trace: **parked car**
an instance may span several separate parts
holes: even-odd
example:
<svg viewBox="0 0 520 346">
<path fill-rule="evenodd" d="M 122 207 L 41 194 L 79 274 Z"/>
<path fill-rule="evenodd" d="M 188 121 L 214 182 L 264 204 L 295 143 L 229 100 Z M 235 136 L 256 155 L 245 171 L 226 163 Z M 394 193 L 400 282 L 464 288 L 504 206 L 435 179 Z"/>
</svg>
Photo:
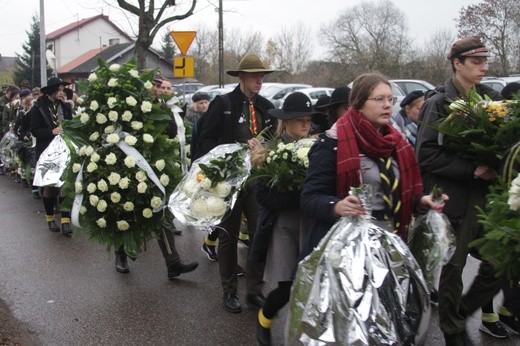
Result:
<svg viewBox="0 0 520 346">
<path fill-rule="evenodd" d="M 396 84 L 404 93 L 406 95 L 413 91 L 418 90 L 424 91 L 433 90 L 435 87 L 431 84 L 428 82 L 423 80 L 405 79 L 394 79 L 390 81 Z"/>
<path fill-rule="evenodd" d="M 314 106 L 319 98 L 322 96 L 331 96 L 331 95 L 334 90 L 333 88 L 321 87 L 313 87 L 311 88 L 306 88 L 297 90 L 286 94 L 280 101 L 279 109 L 280 108 L 282 108 L 286 98 L 291 94 L 297 91 L 303 93 L 308 96 L 311 101 L 312 105 Z"/>
<path fill-rule="evenodd" d="M 514 82 L 520 83 L 520 76 L 509 76 L 511 77 L 490 78 L 486 78 L 481 81 L 481 85 L 482 84 L 486 85 L 492 88 L 498 92 L 501 92 L 504 87 L 508 84 Z"/>
<path fill-rule="evenodd" d="M 210 96 L 210 101 L 212 101 L 216 96 L 229 93 L 233 91 L 235 89 L 233 88 L 228 88 L 224 87 L 226 88 L 217 88 L 207 91 L 206 91 Z"/>
<path fill-rule="evenodd" d="M 312 85 L 304 84 L 281 84 L 277 85 L 274 84 L 266 86 L 263 90 L 260 91 L 260 95 L 266 98 L 274 104 L 275 108 L 279 108 L 281 100 L 287 93 L 298 90 L 312 87 Z"/>
<path fill-rule="evenodd" d="M 188 82 L 189 83 L 176 84 L 172 85 L 172 90 L 179 96 L 180 96 L 184 94 L 191 94 L 197 91 L 204 86 L 202 83 Z"/>
</svg>

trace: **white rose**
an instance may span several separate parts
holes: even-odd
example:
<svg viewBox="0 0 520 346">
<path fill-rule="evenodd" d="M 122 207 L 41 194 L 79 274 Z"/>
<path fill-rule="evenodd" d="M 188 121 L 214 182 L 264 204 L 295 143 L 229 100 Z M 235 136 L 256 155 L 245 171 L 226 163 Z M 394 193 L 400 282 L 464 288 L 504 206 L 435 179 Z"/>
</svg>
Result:
<svg viewBox="0 0 520 346">
<path fill-rule="evenodd" d="M 154 139 L 152 135 L 146 133 L 144 134 L 143 135 L 143 141 L 146 143 L 153 143 L 154 141 Z"/>
<path fill-rule="evenodd" d="M 79 106 L 80 105 L 84 103 L 84 99 L 82 97 L 78 97 L 76 100 L 76 102 Z"/>
<path fill-rule="evenodd" d="M 201 198 L 196 198 L 198 199 L 193 200 L 191 204 L 190 205 L 190 210 L 192 214 L 195 218 L 202 219 L 210 217 L 210 215 L 208 211 L 208 207 L 206 202 L 205 199 Z"/>
<path fill-rule="evenodd" d="M 112 72 L 118 72 L 120 69 L 121 65 L 117 64 L 112 64 L 109 66 L 109 70 Z"/>
<path fill-rule="evenodd" d="M 121 179 L 121 175 L 115 172 L 111 172 L 107 179 L 109 180 L 110 185 L 114 185 L 118 184 Z"/>
<path fill-rule="evenodd" d="M 93 82 L 97 80 L 98 78 L 96 74 L 97 73 L 91 73 L 88 78 L 88 81 L 92 83 Z"/>
<path fill-rule="evenodd" d="M 131 168 L 135 167 L 136 163 L 136 162 L 135 158 L 131 156 L 127 156 L 124 160 L 125 165 L 129 168 Z"/>
<path fill-rule="evenodd" d="M 113 192 L 112 194 L 111 192 L 110 198 L 113 203 L 118 203 L 121 199 L 121 195 L 119 193 L 115 192 Z"/>
<path fill-rule="evenodd" d="M 100 219 L 96 220 L 96 225 L 97 223 L 98 227 L 102 228 L 106 228 L 107 224 L 105 219 L 103 218 L 98 218 Z"/>
<path fill-rule="evenodd" d="M 107 86 L 112 87 L 116 87 L 118 84 L 118 79 L 116 78 L 110 78 L 107 84 Z"/>
<path fill-rule="evenodd" d="M 144 209 L 143 209 L 142 213 L 143 217 L 147 218 L 151 218 L 153 216 L 153 212 L 150 208 L 146 208 Z"/>
<path fill-rule="evenodd" d="M 147 176 L 145 172 L 141 170 L 140 170 L 135 174 L 135 178 L 140 182 L 142 182 L 146 180 L 147 178 Z"/>
<path fill-rule="evenodd" d="M 117 98 L 115 97 L 109 97 L 107 100 L 107 104 L 109 107 L 111 109 L 115 107 L 117 103 Z"/>
<path fill-rule="evenodd" d="M 224 181 L 222 182 L 220 182 L 212 189 L 219 197 L 224 198 L 228 196 L 231 192 L 231 185 L 228 183 Z"/>
<path fill-rule="evenodd" d="M 137 186 L 137 192 L 140 193 L 145 193 L 147 189 L 147 184 L 144 182 L 140 182 Z"/>
<path fill-rule="evenodd" d="M 148 101 L 143 101 L 141 105 L 141 110 L 144 114 L 145 113 L 151 112 L 152 108 L 152 103 Z"/>
<path fill-rule="evenodd" d="M 79 172 L 81 168 L 81 164 L 77 163 L 74 163 L 72 167 L 72 169 L 73 173 L 77 173 Z"/>
<path fill-rule="evenodd" d="M 130 212 L 134 210 L 134 204 L 131 202 L 128 201 L 124 203 L 123 208 L 125 211 Z"/>
<path fill-rule="evenodd" d="M 162 174 L 159 180 L 160 180 L 160 181 L 163 186 L 167 186 L 169 184 L 170 180 L 169 176 L 165 174 Z"/>
<path fill-rule="evenodd" d="M 121 117 L 123 121 L 127 121 L 127 122 L 131 120 L 132 118 L 132 113 L 128 110 L 124 112 Z"/>
<path fill-rule="evenodd" d="M 114 144 L 118 143 L 120 140 L 120 138 L 118 134 L 116 133 L 110 133 L 106 138 L 107 143 Z"/>
<path fill-rule="evenodd" d="M 82 205 L 80 208 L 80 214 L 83 215 L 87 212 L 87 208 L 86 207 Z"/>
<path fill-rule="evenodd" d="M 90 109 L 93 111 L 96 111 L 99 107 L 99 105 L 97 101 L 96 100 L 92 100 L 94 101 L 91 101 L 90 105 Z"/>
<path fill-rule="evenodd" d="M 89 140 L 92 141 L 96 141 L 99 137 L 99 132 L 98 133 L 97 131 L 93 133 L 89 136 Z"/>
<path fill-rule="evenodd" d="M 137 130 L 138 130 L 142 129 L 143 125 L 143 123 L 139 121 L 132 121 L 131 124 L 132 129 Z"/>
<path fill-rule="evenodd" d="M 128 105 L 132 107 L 136 105 L 137 104 L 137 100 L 133 97 L 132 96 L 128 96 L 125 100 Z"/>
<path fill-rule="evenodd" d="M 119 184 L 118 184 L 121 189 L 127 189 L 129 185 L 130 179 L 127 177 L 122 178 L 119 182 Z"/>
<path fill-rule="evenodd" d="M 89 183 L 87 186 L 87 190 L 90 194 L 94 193 L 97 189 L 96 184 L 92 183 Z"/>
<path fill-rule="evenodd" d="M 103 124 L 107 122 L 107 118 L 104 114 L 100 113 L 97 113 L 96 116 L 96 122 L 99 124 Z"/>
<path fill-rule="evenodd" d="M 81 193 L 83 188 L 83 186 L 81 182 L 75 182 L 74 187 L 75 185 L 75 192 L 77 193 Z"/>
<path fill-rule="evenodd" d="M 90 161 L 93 162 L 98 162 L 100 159 L 100 155 L 98 153 L 94 152 L 90 157 Z"/>
<path fill-rule="evenodd" d="M 87 146 L 85 149 L 85 155 L 87 156 L 91 156 L 94 152 L 94 150 L 92 146 Z"/>
<path fill-rule="evenodd" d="M 125 231 L 129 229 L 130 227 L 130 226 L 127 221 L 121 220 L 116 222 L 117 226 L 120 231 Z"/>
<path fill-rule="evenodd" d="M 150 81 L 146 81 L 144 84 L 145 89 L 150 89 L 154 86 L 153 85 Z"/>
<path fill-rule="evenodd" d="M 99 200 L 99 201 L 96 207 L 99 212 L 103 212 L 106 211 L 106 210 L 108 206 L 107 202 L 104 200 Z"/>
<path fill-rule="evenodd" d="M 150 204 L 152 208 L 156 208 L 160 207 L 163 203 L 162 204 L 162 199 L 159 197 L 153 197 L 151 200 Z"/>
<path fill-rule="evenodd" d="M 90 173 L 94 172 L 98 167 L 98 165 L 94 162 L 90 162 L 87 166 L 87 172 Z"/>
<path fill-rule="evenodd" d="M 165 161 L 164 159 L 160 159 L 155 162 L 155 167 L 160 171 L 162 171 L 165 167 Z"/>
<path fill-rule="evenodd" d="M 131 75 L 131 76 L 135 78 L 139 78 L 139 74 L 137 70 L 136 69 L 132 69 L 127 72 Z"/>
<path fill-rule="evenodd" d="M 108 116 L 109 120 L 113 122 L 116 122 L 118 119 L 118 113 L 115 111 L 109 111 Z"/>
<path fill-rule="evenodd" d="M 105 192 L 108 191 L 108 186 L 107 182 L 103 179 L 102 179 L 97 182 L 97 187 L 101 192 Z"/>
<path fill-rule="evenodd" d="M 83 146 L 79 149 L 78 154 L 80 156 L 85 156 L 86 145 L 85 147 L 85 145 Z"/>
<path fill-rule="evenodd" d="M 95 195 L 90 195 L 89 197 L 89 201 L 92 206 L 96 206 L 97 205 L 99 201 L 99 197 Z"/>
<path fill-rule="evenodd" d="M 201 181 L 200 185 L 203 190 L 209 191 L 211 188 L 212 181 L 208 178 L 205 178 Z"/>
<path fill-rule="evenodd" d="M 137 138 L 136 137 L 131 135 L 127 135 L 124 140 L 128 145 L 134 146 L 136 144 L 137 140 Z"/>
<path fill-rule="evenodd" d="M 227 205 L 222 198 L 214 196 L 212 196 L 207 199 L 207 209 L 209 214 L 217 217 L 222 215 L 226 212 L 228 207 Z"/>
<path fill-rule="evenodd" d="M 90 118 L 89 114 L 85 113 L 82 113 L 80 116 L 80 122 L 83 124 L 87 124 L 90 119 Z"/>
<path fill-rule="evenodd" d="M 116 155 L 113 153 L 111 153 L 106 156 L 104 161 L 105 161 L 107 165 L 114 165 L 116 163 L 117 159 Z"/>
</svg>

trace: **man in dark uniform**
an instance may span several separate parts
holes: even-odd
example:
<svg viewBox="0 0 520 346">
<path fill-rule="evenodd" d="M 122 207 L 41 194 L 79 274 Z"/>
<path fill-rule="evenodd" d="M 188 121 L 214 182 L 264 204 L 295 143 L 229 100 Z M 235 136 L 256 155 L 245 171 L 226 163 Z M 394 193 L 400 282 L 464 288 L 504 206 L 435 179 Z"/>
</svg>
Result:
<svg viewBox="0 0 520 346">
<path fill-rule="evenodd" d="M 262 86 L 264 75 L 274 71 L 266 69 L 259 57 L 253 54 L 248 54 L 242 59 L 237 70 L 227 71 L 227 74 L 239 78 L 240 83 L 232 92 L 215 98 L 210 104 L 207 112 L 203 118 L 198 142 L 197 156 L 202 156 L 218 145 L 237 142 L 246 143 L 251 147 L 259 143 L 255 138 L 261 131 L 267 127 L 276 125 L 266 111 L 275 107 L 272 103 L 258 94 Z M 248 229 L 255 229 L 258 212 L 258 206 L 254 192 L 246 187 L 241 191 L 230 216 L 218 226 L 226 231 L 219 231 L 218 258 L 221 280 L 224 292 L 223 303 L 224 307 L 228 312 L 237 313 L 242 311 L 240 303 L 236 295 L 237 291 L 237 244 L 242 211 L 246 214 L 248 223 L 252 223 Z M 247 261 L 246 269 L 247 291 L 246 299 L 249 305 L 255 308 L 261 308 L 265 301 L 265 297 L 261 293 L 263 282 L 263 264 Z"/>
<path fill-rule="evenodd" d="M 468 253 L 468 244 L 476 238 L 481 230 L 476 213 L 475 206 L 483 207 L 489 184 L 497 177 L 496 167 L 480 166 L 469 160 L 461 158 L 445 149 L 438 141 L 438 132 L 425 125 L 420 125 L 417 137 L 416 153 L 423 177 L 424 191 L 431 191 L 434 185 L 440 186 L 450 197 L 450 201 L 443 210 L 449 218 L 456 236 L 456 250 L 449 263 L 444 266 L 441 275 L 439 287 L 439 313 L 440 327 L 445 336 L 446 345 L 472 345 L 465 331 L 465 319 L 484 303 L 490 301 L 500 288 L 500 279 L 496 278 L 492 266 L 486 261 L 481 262 L 478 275 L 463 298 L 462 293 L 463 288 L 462 273 Z M 488 95 L 492 100 L 500 99 L 500 95 L 490 88 L 479 84 L 488 69 L 487 58 L 490 54 L 479 36 L 470 36 L 459 40 L 454 43 L 448 56 L 454 73 L 436 93 L 426 100 L 419 116 L 419 122 L 430 123 L 437 121 L 445 112 L 444 106 L 457 99 L 468 99 L 469 92 L 474 89 L 480 96 Z"/>
</svg>

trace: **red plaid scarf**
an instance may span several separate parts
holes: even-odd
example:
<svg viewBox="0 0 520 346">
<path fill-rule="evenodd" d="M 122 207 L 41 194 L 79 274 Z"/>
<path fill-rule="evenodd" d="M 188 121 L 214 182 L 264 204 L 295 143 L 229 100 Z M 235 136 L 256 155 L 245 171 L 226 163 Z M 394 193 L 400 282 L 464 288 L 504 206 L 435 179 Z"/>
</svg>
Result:
<svg viewBox="0 0 520 346">
<path fill-rule="evenodd" d="M 342 199 L 346 197 L 351 186 L 359 186 L 361 182 L 360 160 L 359 153 L 361 152 L 371 158 L 384 158 L 392 156 L 397 159 L 400 173 L 399 187 L 400 191 L 401 207 L 398 215 L 400 222 L 398 233 L 405 241 L 407 237 L 407 227 L 411 219 L 412 214 L 414 197 L 422 194 L 422 182 L 418 165 L 412 148 L 399 132 L 389 125 L 384 126 L 381 133 L 375 129 L 365 116 L 351 107 L 336 123 L 338 140 L 337 155 L 337 196 Z"/>
</svg>

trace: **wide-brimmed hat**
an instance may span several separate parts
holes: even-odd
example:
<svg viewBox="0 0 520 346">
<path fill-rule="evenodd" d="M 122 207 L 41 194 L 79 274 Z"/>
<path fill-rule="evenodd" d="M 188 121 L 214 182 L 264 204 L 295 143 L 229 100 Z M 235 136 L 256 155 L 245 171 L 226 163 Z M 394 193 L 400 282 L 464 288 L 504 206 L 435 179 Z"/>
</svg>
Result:
<svg viewBox="0 0 520 346">
<path fill-rule="evenodd" d="M 57 91 L 59 86 L 62 85 L 68 85 L 71 83 L 65 82 L 61 79 L 57 77 L 51 77 L 48 81 L 46 86 L 40 88 L 40 91 L 44 94 L 48 95 L 52 94 Z"/>
<path fill-rule="evenodd" d="M 295 92 L 287 96 L 283 104 L 282 109 L 272 109 L 268 110 L 269 114 L 274 117 L 283 120 L 288 120 L 301 117 L 308 116 L 319 115 L 323 113 L 318 112 L 313 109 L 311 101 L 308 96 L 300 92 Z"/>
<path fill-rule="evenodd" d="M 267 74 L 273 72 L 277 70 L 266 69 L 265 66 L 258 56 L 254 54 L 247 54 L 240 62 L 237 70 L 232 70 L 225 72 L 231 76 L 237 77 L 240 72 L 256 73 L 261 72 Z"/>
<path fill-rule="evenodd" d="M 318 110 L 322 110 L 329 107 L 345 103 L 349 103 L 350 88 L 346 87 L 339 87 L 335 89 L 334 90 L 331 95 L 330 102 L 316 107 Z"/>
</svg>

